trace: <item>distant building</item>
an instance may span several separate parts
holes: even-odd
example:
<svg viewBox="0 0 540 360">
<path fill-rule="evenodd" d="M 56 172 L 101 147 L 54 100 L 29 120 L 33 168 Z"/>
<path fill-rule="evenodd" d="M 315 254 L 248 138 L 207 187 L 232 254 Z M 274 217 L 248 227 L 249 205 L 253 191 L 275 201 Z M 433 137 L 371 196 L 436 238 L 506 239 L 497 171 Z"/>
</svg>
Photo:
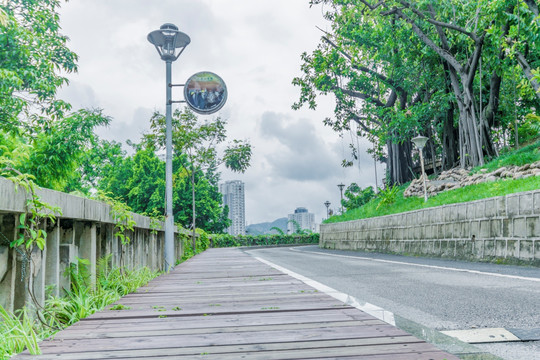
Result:
<svg viewBox="0 0 540 360">
<path fill-rule="evenodd" d="M 226 229 L 226 233 L 233 235 L 246 235 L 245 212 L 245 207 L 244 184 L 241 180 L 233 180 L 220 184 L 220 191 L 223 197 L 223 205 L 228 206 L 229 210 L 228 218 L 233 222 L 230 227 Z"/>
<path fill-rule="evenodd" d="M 313 213 L 309 213 L 307 209 L 303 207 L 295 208 L 294 214 L 289 214 L 288 217 L 287 233 L 293 233 L 296 231 L 296 227 L 295 222 L 299 225 L 301 229 L 306 229 L 314 232 L 316 231 L 315 216 Z"/>
</svg>

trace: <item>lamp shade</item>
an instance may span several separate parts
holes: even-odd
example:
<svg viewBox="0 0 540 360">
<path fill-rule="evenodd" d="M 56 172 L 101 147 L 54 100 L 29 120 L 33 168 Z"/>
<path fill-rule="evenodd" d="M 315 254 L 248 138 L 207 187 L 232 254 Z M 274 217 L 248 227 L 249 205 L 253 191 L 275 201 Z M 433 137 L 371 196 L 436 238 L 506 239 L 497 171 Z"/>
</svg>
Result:
<svg viewBox="0 0 540 360">
<path fill-rule="evenodd" d="M 178 56 L 175 53 L 177 48 L 185 48 L 191 41 L 189 36 L 182 32 L 178 31 L 178 27 L 173 24 L 167 23 L 162 25 L 159 30 L 152 31 L 147 37 L 148 41 L 154 45 L 163 60 L 167 61 L 172 61 L 176 60 Z"/>
<path fill-rule="evenodd" d="M 428 140 L 428 138 L 420 135 L 416 137 L 411 139 L 411 140 L 420 150 L 423 149 Z"/>
</svg>

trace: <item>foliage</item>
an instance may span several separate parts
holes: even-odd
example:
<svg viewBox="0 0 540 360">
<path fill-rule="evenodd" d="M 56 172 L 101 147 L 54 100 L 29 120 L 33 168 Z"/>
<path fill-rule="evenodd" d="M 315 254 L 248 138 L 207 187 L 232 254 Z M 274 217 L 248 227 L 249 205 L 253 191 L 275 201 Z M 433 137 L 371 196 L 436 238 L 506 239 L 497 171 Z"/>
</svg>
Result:
<svg viewBox="0 0 540 360">
<path fill-rule="evenodd" d="M 66 45 L 68 38 L 60 33 L 59 16 L 57 12 L 59 5 L 59 0 L 11 0 L 0 5 L 2 19 L 0 23 L 0 97 L 0 123 L 3 128 L 20 130 L 32 125 L 20 123 L 20 118 L 24 117 L 31 121 L 42 121 L 40 117 L 32 114 L 33 109 L 37 109 L 40 113 L 53 119 L 63 117 L 63 113 L 70 108 L 69 104 L 55 98 L 57 90 L 68 81 L 58 72 L 69 73 L 76 71 L 77 55 L 69 50 Z"/>
<path fill-rule="evenodd" d="M 274 226 L 275 227 L 271 227 L 270 230 L 275 230 L 278 234 L 282 236 L 286 234 L 284 232 L 281 228 Z"/>
<path fill-rule="evenodd" d="M 291 219 L 287 222 L 292 224 L 294 228 L 294 234 L 305 235 L 312 233 L 313 232 L 309 229 L 302 229 L 300 225 L 296 220 L 292 219 Z"/>
<path fill-rule="evenodd" d="M 324 123 L 339 133 L 347 132 L 367 139 L 374 144 L 373 157 L 386 162 L 390 183 L 401 184 L 412 179 L 413 158 L 410 139 L 420 133 L 430 138 L 426 151 L 426 160 L 441 161 L 443 170 L 459 165 L 463 167 L 482 165 L 484 160 L 497 156 L 498 151 L 508 143 L 515 146 L 513 135 L 514 126 L 519 126 L 520 142 L 539 136 L 536 118 L 540 104 L 539 66 L 540 58 L 538 10 L 533 1 L 483 0 L 477 2 L 386 0 L 379 1 L 325 0 L 311 0 L 311 5 L 322 3 L 331 30 L 323 32 L 319 46 L 309 54 L 302 54 L 301 75 L 292 80 L 300 89 L 299 101 L 292 106 L 297 109 L 305 104 L 315 110 L 319 95 L 332 95 L 336 98 L 335 117 L 324 119 Z M 353 159 L 357 159 L 357 150 L 353 140 L 351 146 Z"/>
<path fill-rule="evenodd" d="M 364 205 L 368 202 L 375 196 L 375 193 L 372 186 L 364 188 L 366 189 L 361 189 L 356 183 L 352 183 L 345 191 L 344 195 L 346 199 L 343 200 L 342 205 L 347 209 L 345 210 L 350 210 L 358 208 Z"/>
<path fill-rule="evenodd" d="M 92 282 L 88 268 L 88 261 L 79 259 L 77 264 L 71 264 L 66 270 L 66 274 L 71 280 L 71 288 L 64 289 L 65 297 L 49 297 L 46 301 L 42 322 L 29 315 L 25 308 L 16 314 L 11 314 L 0 306 L 0 359 L 4 359 L 16 353 L 22 352 L 25 348 L 30 350 L 31 354 L 39 354 L 38 340 L 46 338 L 53 334 L 55 329 L 62 329 L 93 313 L 102 309 L 122 296 L 126 295 L 145 285 L 159 274 L 146 268 L 134 270 L 111 268 L 109 264 L 111 256 L 98 260 L 96 281 Z"/>
<path fill-rule="evenodd" d="M 201 229 L 195 229 L 196 237 L 194 241 L 192 239 L 192 234 L 189 235 L 186 233 L 181 234 L 180 236 L 182 243 L 183 254 L 181 260 L 184 261 L 194 256 L 207 250 L 210 244 L 210 237 L 208 233 Z M 195 243 L 195 247 L 192 247 L 193 243 Z"/>
<path fill-rule="evenodd" d="M 511 180 L 513 179 L 477 184 L 443 192 L 429 198 L 426 203 L 421 197 L 410 197 L 404 198 L 403 193 L 408 184 L 401 186 L 397 194 L 396 199 L 392 206 L 387 206 L 378 208 L 379 202 L 377 197 L 362 207 L 348 212 L 341 216 L 335 216 L 325 221 L 327 223 L 340 222 L 381 216 L 450 204 L 473 201 L 491 197 L 500 196 L 520 192 L 535 190 L 540 189 L 540 178 L 537 176 L 524 179 Z"/>
<path fill-rule="evenodd" d="M 212 234 L 212 241 L 213 247 L 219 248 L 220 247 L 254 246 L 286 245 L 313 244 L 319 242 L 319 234 L 315 233 L 309 234 L 296 234 L 286 235 L 282 234 L 272 235 L 260 235 L 256 236 L 244 235 L 240 235 L 236 236 L 227 234 Z"/>
<path fill-rule="evenodd" d="M 409 184 L 405 184 L 399 187 L 390 188 L 394 200 L 391 206 L 382 206 L 381 203 L 386 195 L 380 195 L 358 208 L 351 210 L 340 216 L 334 216 L 324 222 L 339 222 L 381 216 L 431 207 L 477 200 L 490 197 L 501 196 L 513 193 L 540 189 L 540 177 L 533 176 L 528 178 L 515 180 L 509 179 L 474 185 L 443 192 L 431 197 L 425 203 L 421 197 L 412 197 L 404 198 L 403 193 Z M 483 170 L 491 172 L 504 166 L 519 166 L 540 161 L 540 140 L 517 150 L 509 151 L 481 167 L 473 168 L 470 173 L 476 173 Z M 389 192 L 387 187 L 383 192 Z"/>
<path fill-rule="evenodd" d="M 133 231 L 136 223 L 133 219 L 133 215 L 129 206 L 124 203 L 105 194 L 100 192 L 97 196 L 97 199 L 103 201 L 107 203 L 111 206 L 111 215 L 115 223 L 114 232 L 114 236 L 120 239 L 123 245 L 129 244 L 131 239 L 126 231 Z"/>
<path fill-rule="evenodd" d="M 108 165 L 101 168 L 95 168 L 98 174 L 96 183 L 101 191 L 126 203 L 134 212 L 154 217 L 164 216 L 165 208 L 164 204 L 165 184 L 165 164 L 155 153 L 153 148 L 144 143 L 136 146 L 136 153 L 129 156 L 115 148 L 115 156 Z M 207 170 L 206 174 L 198 171 L 195 175 L 195 197 L 200 228 L 210 232 L 220 232 L 228 226 L 227 214 L 222 206 L 222 197 L 218 190 L 217 177 L 213 172 Z M 175 220 L 182 227 L 189 228 L 192 222 L 192 206 L 191 179 L 183 164 L 187 161 L 185 157 L 179 156 L 174 158 L 173 165 L 173 212 Z"/>
<path fill-rule="evenodd" d="M 102 114 L 101 110 L 79 110 L 53 122 L 47 122 L 21 133 L 0 130 L 0 156 L 9 159 L 12 168 L 22 173 L 32 175 L 36 184 L 40 186 L 60 191 L 67 191 L 80 190 L 87 191 L 89 186 L 82 183 L 84 172 L 79 171 L 82 167 L 85 157 L 98 141 L 94 131 L 95 127 L 109 124 L 110 119 Z M 101 159 L 94 159 L 95 163 Z"/>
<path fill-rule="evenodd" d="M 211 183 L 217 180 L 216 171 L 218 164 L 225 163 L 226 167 L 236 172 L 244 172 L 249 166 L 251 155 L 251 145 L 246 141 L 235 140 L 227 146 L 222 156 L 218 155 L 218 146 L 226 140 L 226 122 L 219 117 L 210 121 L 201 122 L 196 115 L 189 109 L 185 107 L 184 111 L 176 110 L 172 116 L 172 141 L 176 157 L 184 156 L 185 160 L 180 162 L 190 180 L 192 205 L 191 214 L 191 227 L 193 231 L 193 251 L 196 252 L 195 234 L 197 213 L 196 188 L 196 178 L 198 173 L 203 173 Z M 156 111 L 151 119 L 152 133 L 144 135 L 146 145 L 158 148 L 164 148 L 166 138 L 165 133 L 165 127 L 166 117 Z M 208 199 L 213 197 L 204 197 Z"/>
<path fill-rule="evenodd" d="M 378 200 L 377 208 L 375 209 L 379 209 L 380 206 L 387 207 L 395 202 L 397 198 L 400 188 L 396 186 L 391 186 L 393 187 L 386 186 L 386 188 L 380 190 L 380 191 L 377 197 L 379 201 Z"/>
<path fill-rule="evenodd" d="M 525 142 L 536 139 L 540 137 L 540 116 L 531 113 L 526 115 L 524 120 L 521 126 L 519 127 L 518 132 L 520 140 Z"/>
<path fill-rule="evenodd" d="M 121 297 L 136 290 L 158 275 L 145 267 L 137 270 L 132 270 L 117 268 L 110 268 L 108 264 L 111 256 L 99 260 L 96 283 L 93 283 L 88 270 L 88 261 L 78 258 L 78 264 L 70 264 L 65 274 L 71 278 L 71 289 L 64 289 L 66 296 L 59 298 L 54 296 L 46 300 L 46 307 L 45 318 L 53 323 L 59 328 L 64 328 L 104 308 L 108 305 L 116 301 Z"/>
<path fill-rule="evenodd" d="M 483 169 L 487 170 L 489 172 L 495 171 L 497 169 L 504 166 L 522 166 L 526 164 L 535 162 L 540 160 L 540 140 L 517 150 L 505 153 L 481 167 L 473 168 L 471 172 L 478 172 Z"/>
<path fill-rule="evenodd" d="M 40 354 L 39 345 L 38 346 L 39 336 L 36 332 L 36 328 L 38 325 L 28 314 L 28 310 L 24 308 L 15 314 L 10 313 L 7 311 L 0 305 L 0 359 L 7 359 L 12 355 L 28 349 L 31 355 L 35 355 Z"/>
<path fill-rule="evenodd" d="M 61 209 L 42 201 L 36 192 L 36 187 L 32 176 L 21 173 L 9 166 L 12 162 L 0 155 L 0 176 L 4 176 L 15 184 L 15 189 L 22 187 L 25 192 L 26 202 L 25 206 L 26 212 L 19 214 L 19 224 L 17 228 L 19 231 L 17 239 L 9 243 L 11 247 L 16 248 L 20 246 L 24 247 L 26 254 L 26 258 L 29 259 L 31 253 L 36 245 L 41 250 L 45 248 L 47 234 L 44 228 L 46 220 L 53 224 L 56 219 L 56 215 L 61 215 Z M 3 169 L 2 165 L 9 165 Z"/>
</svg>

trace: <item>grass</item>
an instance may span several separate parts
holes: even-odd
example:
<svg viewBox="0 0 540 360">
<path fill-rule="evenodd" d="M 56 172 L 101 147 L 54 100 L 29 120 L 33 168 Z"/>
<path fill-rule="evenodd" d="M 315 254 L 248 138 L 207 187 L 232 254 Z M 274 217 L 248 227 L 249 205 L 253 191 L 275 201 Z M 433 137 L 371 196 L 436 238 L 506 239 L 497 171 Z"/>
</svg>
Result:
<svg viewBox="0 0 540 360">
<path fill-rule="evenodd" d="M 409 183 L 393 189 L 395 193 L 390 203 L 384 194 L 373 199 L 362 207 L 348 211 L 342 215 L 336 215 L 325 221 L 325 223 L 334 223 L 381 216 L 451 204 L 466 202 L 515 193 L 540 189 L 540 177 L 535 176 L 524 179 L 502 179 L 497 181 L 472 185 L 440 193 L 424 202 L 422 197 L 412 197 L 404 198 L 403 194 Z M 511 153 L 505 154 L 481 167 L 474 168 L 470 172 L 475 173 L 485 168 L 489 173 L 503 166 L 515 165 L 520 166 L 540 160 L 540 140 Z"/>
<path fill-rule="evenodd" d="M 44 324 L 39 321 L 24 308 L 13 314 L 0 307 L 0 360 L 8 359 L 13 355 L 28 349 L 31 354 L 35 355 L 40 353 L 38 342 L 52 335 L 58 330 L 73 324 L 83 318 L 103 309 L 123 296 L 135 291 L 139 287 L 144 285 L 160 274 L 145 268 L 133 271 L 108 267 L 108 258 L 99 260 L 97 276 L 95 284 L 91 284 L 89 275 L 84 261 L 80 261 L 78 265 L 68 268 L 67 274 L 71 279 L 71 288 L 65 291 L 65 297 L 50 297 L 46 300 L 45 309 L 41 315 Z M 128 310 L 128 306 L 119 304 L 110 308 L 110 310 Z"/>
<path fill-rule="evenodd" d="M 472 170 L 473 173 L 479 172 L 481 169 L 485 169 L 489 172 L 494 171 L 501 167 L 514 165 L 521 166 L 529 163 L 533 163 L 540 160 L 540 140 L 523 147 L 516 151 L 510 152 L 503 154 L 497 158 L 489 162 L 483 166 L 474 168 Z"/>
</svg>

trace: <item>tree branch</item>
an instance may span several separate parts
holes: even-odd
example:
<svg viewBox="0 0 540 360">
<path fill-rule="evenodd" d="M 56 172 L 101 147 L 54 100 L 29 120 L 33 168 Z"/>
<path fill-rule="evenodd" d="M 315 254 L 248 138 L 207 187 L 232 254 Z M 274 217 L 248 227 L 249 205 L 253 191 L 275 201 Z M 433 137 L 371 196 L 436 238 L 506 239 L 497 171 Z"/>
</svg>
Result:
<svg viewBox="0 0 540 360">
<path fill-rule="evenodd" d="M 336 44 L 327 37 L 323 36 L 322 39 L 335 49 L 340 52 L 343 56 L 349 60 L 353 69 L 370 74 L 383 82 L 389 86 L 396 89 L 397 91 L 402 92 L 404 89 L 396 85 L 394 81 L 379 73 L 367 67 L 363 66 L 355 65 L 353 60 L 351 56 L 343 50 Z"/>
<path fill-rule="evenodd" d="M 351 114 L 351 120 L 355 121 L 364 131 L 370 134 L 374 135 L 372 132 L 373 130 L 367 127 L 363 122 L 363 120 L 367 120 L 367 118 L 363 118 L 355 114 Z M 381 125 L 381 123 L 375 120 L 371 119 L 369 120 L 371 121 L 379 126 Z"/>
<path fill-rule="evenodd" d="M 422 41 L 429 47 L 445 60 L 457 71 L 461 73 L 462 71 L 462 67 L 459 63 L 450 53 L 450 52 L 436 45 L 418 26 L 413 20 L 406 15 L 399 9 L 395 9 L 392 13 L 396 16 L 402 19 L 410 24 L 413 30 L 420 39 Z"/>
<path fill-rule="evenodd" d="M 373 5 L 371 5 L 368 1 L 364 0 L 360 0 L 360 2 L 366 6 L 371 10 L 374 10 L 381 6 L 384 6 L 386 1 L 382 0 L 377 3 Z"/>
<path fill-rule="evenodd" d="M 430 18 L 426 17 L 424 13 L 414 7 L 408 2 L 403 0 L 398 1 L 405 7 L 410 9 L 417 15 L 422 19 L 434 25 L 451 29 L 457 31 L 466 35 L 472 39 L 476 42 L 479 40 L 478 36 L 474 33 L 467 31 L 463 28 L 456 25 L 438 21 L 433 18 L 433 12 Z"/>
<path fill-rule="evenodd" d="M 378 99 L 376 99 L 371 96 L 367 94 L 351 90 L 341 88 L 337 87 L 332 87 L 336 90 L 338 89 L 341 91 L 345 94 L 353 97 L 372 102 L 373 103 L 377 106 L 381 107 L 385 107 L 385 104 Z"/>
</svg>

